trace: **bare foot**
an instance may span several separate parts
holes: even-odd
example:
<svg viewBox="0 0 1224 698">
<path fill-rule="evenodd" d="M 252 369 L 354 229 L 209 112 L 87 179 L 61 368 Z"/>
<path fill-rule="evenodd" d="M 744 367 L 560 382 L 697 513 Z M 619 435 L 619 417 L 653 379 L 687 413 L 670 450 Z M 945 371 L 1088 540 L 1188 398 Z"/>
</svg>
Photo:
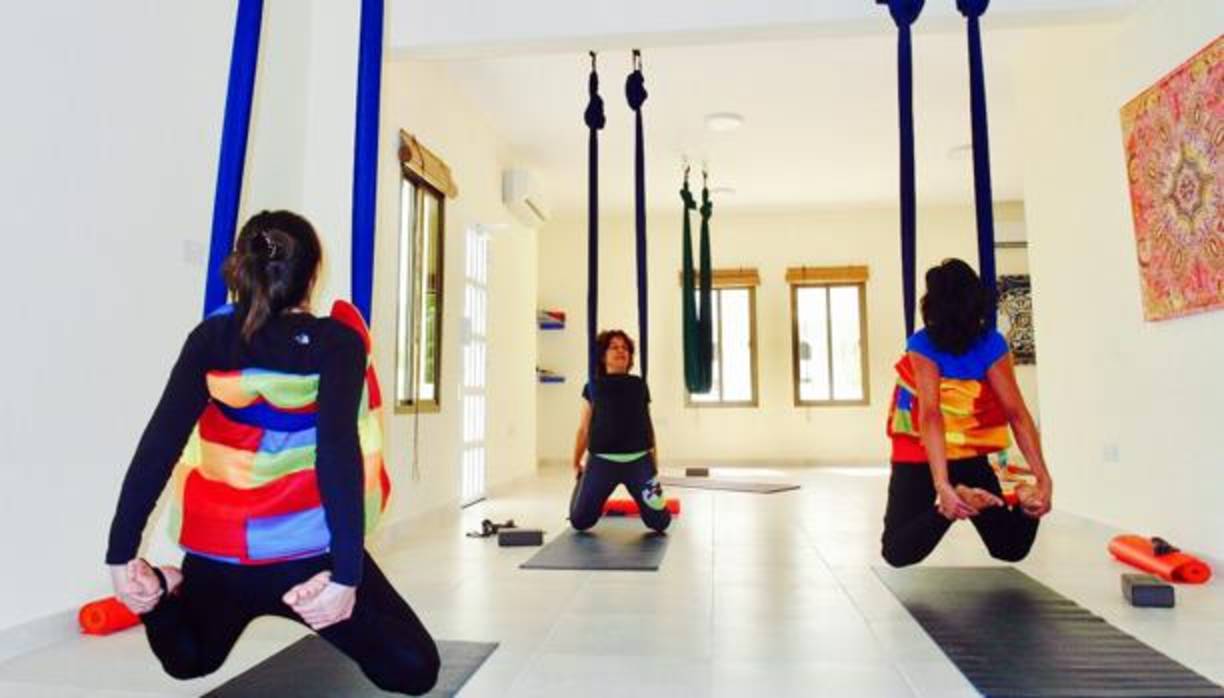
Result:
<svg viewBox="0 0 1224 698">
<path fill-rule="evenodd" d="M 1004 502 L 998 497 L 988 491 L 978 488 L 969 487 L 959 484 L 954 487 L 957 495 L 968 505 L 980 511 L 990 507 L 1003 506 Z"/>
<path fill-rule="evenodd" d="M 310 601 L 325 589 L 330 582 L 330 571 L 324 571 L 291 588 L 281 599 L 291 607 L 296 607 Z"/>
<path fill-rule="evenodd" d="M 1015 492 L 1020 508 L 1027 514 L 1032 515 L 1032 513 L 1041 509 L 1043 505 L 1041 498 L 1040 491 L 1036 487 L 1026 484 L 1020 484 L 1015 488 Z"/>
</svg>

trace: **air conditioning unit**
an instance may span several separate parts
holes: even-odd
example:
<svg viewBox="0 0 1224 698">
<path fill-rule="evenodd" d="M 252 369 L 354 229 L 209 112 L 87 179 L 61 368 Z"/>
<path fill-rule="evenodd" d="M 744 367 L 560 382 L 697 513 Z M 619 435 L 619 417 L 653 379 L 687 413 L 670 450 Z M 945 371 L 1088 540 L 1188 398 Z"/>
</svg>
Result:
<svg viewBox="0 0 1224 698">
<path fill-rule="evenodd" d="M 536 179 L 525 169 L 509 169 L 502 172 L 502 191 L 503 203 L 522 224 L 531 228 L 539 228 L 549 220 L 549 210 Z"/>
</svg>

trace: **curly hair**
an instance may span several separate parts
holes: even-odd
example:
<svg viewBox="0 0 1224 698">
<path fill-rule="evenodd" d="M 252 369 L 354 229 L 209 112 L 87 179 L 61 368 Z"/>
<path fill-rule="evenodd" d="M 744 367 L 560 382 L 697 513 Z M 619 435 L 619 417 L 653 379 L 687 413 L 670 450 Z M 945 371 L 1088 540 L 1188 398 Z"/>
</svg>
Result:
<svg viewBox="0 0 1224 698">
<path fill-rule="evenodd" d="M 617 329 L 603 331 L 598 334 L 596 340 L 599 359 L 596 368 L 596 375 L 601 377 L 607 375 L 606 354 L 614 338 L 621 338 L 626 345 L 630 356 L 629 369 L 632 369 L 635 352 L 635 344 L 625 331 Z"/>
<path fill-rule="evenodd" d="M 927 290 L 921 300 L 921 312 L 925 326 L 936 347 L 943 351 L 957 355 L 964 354 L 982 334 L 987 324 L 987 317 L 992 299 L 990 291 L 983 286 L 976 272 L 964 260 L 949 258 L 927 271 L 925 277 Z"/>
</svg>

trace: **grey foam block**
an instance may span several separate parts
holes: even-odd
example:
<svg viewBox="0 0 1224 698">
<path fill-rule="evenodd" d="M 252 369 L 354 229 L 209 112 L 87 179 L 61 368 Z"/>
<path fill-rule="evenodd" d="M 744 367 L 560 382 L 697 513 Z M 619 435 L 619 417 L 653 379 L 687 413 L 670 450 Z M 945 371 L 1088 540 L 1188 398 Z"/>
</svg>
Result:
<svg viewBox="0 0 1224 698">
<path fill-rule="evenodd" d="M 498 546 L 503 547 L 538 546 L 543 545 L 543 531 L 538 529 L 514 528 L 512 529 L 504 529 L 498 532 Z"/>
<path fill-rule="evenodd" d="M 1136 573 L 1121 574 L 1122 594 L 1133 606 L 1142 607 L 1171 608 L 1175 606 L 1175 595 L 1173 586 L 1152 575 Z"/>
</svg>

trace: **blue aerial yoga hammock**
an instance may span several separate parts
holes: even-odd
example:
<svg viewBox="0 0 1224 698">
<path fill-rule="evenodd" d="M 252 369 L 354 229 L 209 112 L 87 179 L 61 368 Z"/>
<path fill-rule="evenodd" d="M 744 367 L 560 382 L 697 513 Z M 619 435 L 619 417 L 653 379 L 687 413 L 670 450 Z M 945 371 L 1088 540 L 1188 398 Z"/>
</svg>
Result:
<svg viewBox="0 0 1224 698">
<path fill-rule="evenodd" d="M 359 308 L 368 325 L 372 324 L 372 304 L 377 191 L 378 136 L 385 0 L 362 0 L 355 123 L 352 213 L 351 290 L 353 303 Z"/>
<path fill-rule="evenodd" d="M 914 334 L 916 287 L 916 205 L 912 72 L 912 47 L 910 27 L 922 11 L 925 0 L 877 0 L 877 4 L 887 4 L 891 15 L 898 28 L 898 87 L 900 154 L 900 231 L 902 266 L 902 283 L 906 336 Z"/>
<path fill-rule="evenodd" d="M 589 101 L 584 113 L 584 121 L 589 130 L 588 145 L 588 282 L 587 305 L 588 373 L 588 383 L 593 394 L 600 357 L 596 340 L 598 329 L 597 313 L 598 307 L 598 131 L 606 125 L 603 100 L 598 93 L 598 76 L 596 70 L 596 54 L 591 52 L 591 70 L 588 80 Z"/>
<path fill-rule="evenodd" d="M 925 0 L 876 0 L 878 4 L 886 4 L 898 29 L 898 85 L 900 152 L 901 244 L 902 254 L 903 297 L 907 337 L 913 334 L 915 318 L 915 287 L 916 209 L 912 73 L 911 26 L 921 13 Z M 979 20 L 990 0 L 957 0 L 958 10 L 967 17 L 968 33 L 976 217 L 980 278 L 990 300 L 987 322 L 992 328 L 996 321 L 995 303 L 997 298 L 992 200 L 984 77 Z"/>
<path fill-rule="evenodd" d="M 979 275 L 990 300 L 987 316 L 988 326 L 994 328 L 997 318 L 996 305 L 997 297 L 992 190 L 989 157 L 989 138 L 988 134 L 984 71 L 979 20 L 989 4 L 989 0 L 957 0 L 957 7 L 967 20 L 969 62 L 975 196 L 979 265 Z"/>
<path fill-rule="evenodd" d="M 203 313 L 205 317 L 227 302 L 227 291 L 221 268 L 233 247 L 240 197 L 258 57 L 264 0 L 240 0 L 237 11 L 222 132 L 212 224 Z"/>
<path fill-rule="evenodd" d="M 227 291 L 220 269 L 233 248 L 249 132 L 263 12 L 263 0 L 240 0 L 237 13 L 221 142 L 204 303 L 204 316 L 226 303 Z M 367 323 L 371 323 L 376 195 L 378 126 L 384 11 L 384 0 L 362 0 L 355 129 L 352 217 L 352 297 Z"/>
<path fill-rule="evenodd" d="M 641 66 L 641 51 L 633 50 L 633 70 L 627 78 L 625 88 L 627 101 L 635 116 L 635 221 L 637 294 L 641 375 L 645 382 L 648 372 L 647 239 L 645 191 L 644 132 L 641 108 L 647 97 Z"/>
<path fill-rule="evenodd" d="M 593 395 L 600 357 L 597 341 L 598 327 L 598 132 L 606 123 L 603 100 L 598 93 L 599 87 L 595 52 L 590 52 L 591 70 L 588 80 L 589 101 L 584 113 L 584 121 L 589 130 L 588 147 L 588 283 L 587 306 L 588 382 Z M 626 81 L 626 96 L 630 107 L 635 113 L 635 218 L 637 305 L 640 342 L 639 357 L 643 381 L 647 380 L 648 370 L 647 252 L 647 239 L 645 199 L 644 131 L 641 109 L 647 97 L 641 66 L 640 51 L 634 50 L 633 55 L 633 69 Z"/>
</svg>

